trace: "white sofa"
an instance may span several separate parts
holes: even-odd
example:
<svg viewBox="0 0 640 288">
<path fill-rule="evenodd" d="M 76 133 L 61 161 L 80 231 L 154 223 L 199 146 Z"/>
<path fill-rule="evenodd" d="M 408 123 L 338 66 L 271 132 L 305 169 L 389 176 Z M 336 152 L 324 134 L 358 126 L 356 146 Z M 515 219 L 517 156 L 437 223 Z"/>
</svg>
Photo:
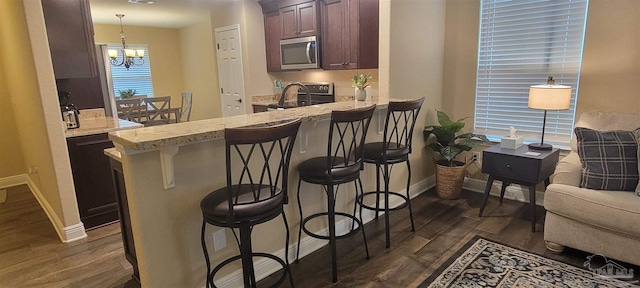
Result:
<svg viewBox="0 0 640 288">
<path fill-rule="evenodd" d="M 581 162 L 577 152 L 575 136 L 572 142 L 572 151 L 565 157 L 561 159 L 552 178 L 552 184 L 547 187 L 544 199 L 544 206 L 547 211 L 544 229 L 544 237 L 548 249 L 553 252 L 560 253 L 567 246 L 595 254 L 601 254 L 609 258 L 634 264 L 640 266 L 640 197 L 633 192 L 625 191 L 603 191 L 579 188 L 581 179 Z M 633 130 L 640 127 L 640 114 L 607 113 L 599 112 L 582 113 L 575 127 L 584 127 L 602 131 L 619 130 Z"/>
</svg>

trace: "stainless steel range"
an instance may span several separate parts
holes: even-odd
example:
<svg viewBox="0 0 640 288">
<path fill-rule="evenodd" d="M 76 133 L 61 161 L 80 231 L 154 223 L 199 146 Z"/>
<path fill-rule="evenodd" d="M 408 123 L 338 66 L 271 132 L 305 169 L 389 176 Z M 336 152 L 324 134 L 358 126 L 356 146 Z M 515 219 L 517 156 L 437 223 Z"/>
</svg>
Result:
<svg viewBox="0 0 640 288">
<path fill-rule="evenodd" d="M 297 98 L 298 106 L 305 106 L 321 104 L 330 103 L 335 102 L 334 87 L 334 83 L 328 82 L 301 82 L 309 90 L 310 96 L 310 103 L 307 103 L 308 99 L 306 93 L 303 88 L 299 87 L 298 90 L 298 94 Z"/>
</svg>

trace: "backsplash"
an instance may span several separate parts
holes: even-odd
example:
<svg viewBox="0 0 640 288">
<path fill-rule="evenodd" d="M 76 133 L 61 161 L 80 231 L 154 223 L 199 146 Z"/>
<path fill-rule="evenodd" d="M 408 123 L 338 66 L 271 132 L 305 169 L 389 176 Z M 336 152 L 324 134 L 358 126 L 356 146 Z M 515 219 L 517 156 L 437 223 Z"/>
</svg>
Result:
<svg viewBox="0 0 640 288">
<path fill-rule="evenodd" d="M 252 103 L 267 103 L 271 101 L 275 102 L 279 100 L 280 94 L 274 94 L 270 95 L 263 95 L 253 96 L 251 97 Z M 335 101 L 338 102 L 350 101 L 354 101 L 355 96 L 353 95 L 335 95 Z M 296 95 L 288 95 L 287 99 L 285 99 L 285 102 L 291 101 L 295 100 L 292 98 Z M 372 100 L 377 100 L 377 96 L 371 95 Z"/>
<path fill-rule="evenodd" d="M 82 109 L 78 115 L 78 118 L 81 120 L 86 119 L 90 119 L 105 118 L 105 110 L 102 108 L 97 108 L 93 109 Z"/>
</svg>

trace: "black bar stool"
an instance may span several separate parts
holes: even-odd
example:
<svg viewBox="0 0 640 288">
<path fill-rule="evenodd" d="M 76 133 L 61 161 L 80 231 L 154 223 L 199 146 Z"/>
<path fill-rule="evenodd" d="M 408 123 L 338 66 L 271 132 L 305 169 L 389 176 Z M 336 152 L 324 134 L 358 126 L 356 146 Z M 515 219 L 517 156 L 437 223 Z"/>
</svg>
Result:
<svg viewBox="0 0 640 288">
<path fill-rule="evenodd" d="M 411 231 L 415 231 L 409 192 L 411 177 L 411 170 L 409 157 L 415 123 L 421 107 L 424 101 L 424 97 L 416 100 L 396 102 L 389 102 L 386 118 L 383 138 L 383 142 L 368 143 L 364 145 L 364 163 L 376 164 L 376 191 L 364 193 L 358 197 L 358 202 L 362 208 L 376 211 L 375 219 L 378 219 L 378 212 L 385 211 L 385 219 L 386 247 L 390 248 L 389 211 L 402 209 L 408 206 L 409 210 L 411 225 Z M 389 191 L 389 181 L 391 169 L 388 167 L 398 163 L 407 162 L 408 176 L 406 190 L 406 196 L 396 192 Z M 404 199 L 402 203 L 395 207 L 389 207 L 389 200 L 390 194 Z M 364 198 L 370 195 L 376 195 L 375 207 L 364 204 Z M 380 190 L 380 175 L 381 171 L 383 175 L 384 185 L 384 190 Z M 380 207 L 380 201 L 381 193 L 384 198 L 384 207 Z"/>
<path fill-rule="evenodd" d="M 265 257 L 276 261 L 283 266 L 283 275 L 274 286 L 281 284 L 288 274 L 292 287 L 293 283 L 288 259 L 289 229 L 283 208 L 288 202 L 288 170 L 293 147 L 301 121 L 296 120 L 286 123 L 253 127 L 225 129 L 227 186 L 213 191 L 203 198 L 200 204 L 203 216 L 201 240 L 207 267 L 206 287 L 216 287 L 213 282 L 214 275 L 224 266 L 236 260 L 242 260 L 244 287 L 257 287 L 252 257 Z M 282 215 L 286 230 L 285 261 L 274 255 L 252 251 L 251 234 L 254 225 L 266 222 L 278 216 Z M 205 240 L 205 229 L 207 223 L 215 226 L 231 228 L 240 250 L 240 254 L 223 261 L 212 270 Z M 240 235 L 240 239 L 233 228 L 238 228 Z"/>
<path fill-rule="evenodd" d="M 362 185 L 360 181 L 360 171 L 363 167 L 362 156 L 362 145 L 364 145 L 366 135 L 371 118 L 375 109 L 375 105 L 369 107 L 347 111 L 332 111 L 327 150 L 327 156 L 312 158 L 304 161 L 297 167 L 300 177 L 298 183 L 298 204 L 301 222 L 298 237 L 298 246 L 296 262 L 299 258 L 301 234 L 303 230 L 309 236 L 320 239 L 329 240 L 332 263 L 332 281 L 337 283 L 337 267 L 336 240 L 348 237 L 362 229 L 366 253 L 366 258 L 369 259 L 369 255 L 364 228 L 361 220 L 355 216 L 357 204 L 354 200 L 354 208 L 353 215 L 335 211 L 336 194 L 340 184 L 353 182 L 356 189 L 356 199 L 358 195 L 358 191 L 362 192 Z M 302 181 L 322 185 L 327 195 L 327 212 L 317 213 L 303 219 L 302 207 L 300 199 L 300 187 Z M 308 221 L 319 217 L 328 217 L 329 235 L 318 235 L 308 230 L 305 225 Z M 350 232 L 343 235 L 336 236 L 335 218 L 338 215 L 352 219 L 352 227 Z M 358 222 L 358 227 L 353 226 Z"/>
</svg>

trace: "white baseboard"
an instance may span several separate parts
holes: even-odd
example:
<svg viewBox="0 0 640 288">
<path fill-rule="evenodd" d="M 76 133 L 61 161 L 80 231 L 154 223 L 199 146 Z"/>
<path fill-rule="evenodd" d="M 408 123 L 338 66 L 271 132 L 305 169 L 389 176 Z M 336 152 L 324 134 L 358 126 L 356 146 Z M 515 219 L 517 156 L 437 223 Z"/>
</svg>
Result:
<svg viewBox="0 0 640 288">
<path fill-rule="evenodd" d="M 281 269 L 280 265 L 269 259 L 258 259 L 254 264 L 256 279 L 260 280 Z M 327 245 L 329 241 L 314 238 L 309 236 L 306 236 L 300 239 L 300 256 L 301 260 L 305 256 Z M 214 282 L 217 287 L 242 287 L 243 283 L 242 274 L 242 270 L 239 269 Z M 431 176 L 423 180 L 410 186 L 410 197 L 413 198 L 421 194 L 431 188 L 435 186 L 435 176 Z M 341 235 L 347 233 L 351 228 L 351 219 L 343 219 L 336 222 L 336 234 Z M 295 260 L 297 249 L 297 242 L 289 245 L 289 256 L 288 258 L 291 264 Z M 374 212 L 370 210 L 363 210 L 362 220 L 365 224 L 374 219 Z M 276 256 L 284 260 L 285 250 L 284 248 L 272 253 Z M 391 208 L 397 205 L 402 201 L 399 197 L 394 197 L 390 204 Z M 321 235 L 328 235 L 328 227 L 313 233 Z M 399 191 L 399 193 L 404 194 L 405 190 Z M 292 234 L 298 231 L 291 231 Z"/>
<path fill-rule="evenodd" d="M 1 178 L 0 179 L 0 189 L 16 186 L 24 184 L 28 184 L 27 183 L 28 176 L 25 174 L 21 174 L 19 175 L 12 176 Z"/>
<path fill-rule="evenodd" d="M 26 184 L 48 217 L 60 239 L 63 243 L 67 243 L 88 237 L 87 236 L 82 222 L 69 226 L 64 226 L 59 218 L 49 203 L 42 194 L 37 186 L 27 174 L 16 175 L 8 177 L 0 178 L 0 188 L 4 188 Z"/>
</svg>

